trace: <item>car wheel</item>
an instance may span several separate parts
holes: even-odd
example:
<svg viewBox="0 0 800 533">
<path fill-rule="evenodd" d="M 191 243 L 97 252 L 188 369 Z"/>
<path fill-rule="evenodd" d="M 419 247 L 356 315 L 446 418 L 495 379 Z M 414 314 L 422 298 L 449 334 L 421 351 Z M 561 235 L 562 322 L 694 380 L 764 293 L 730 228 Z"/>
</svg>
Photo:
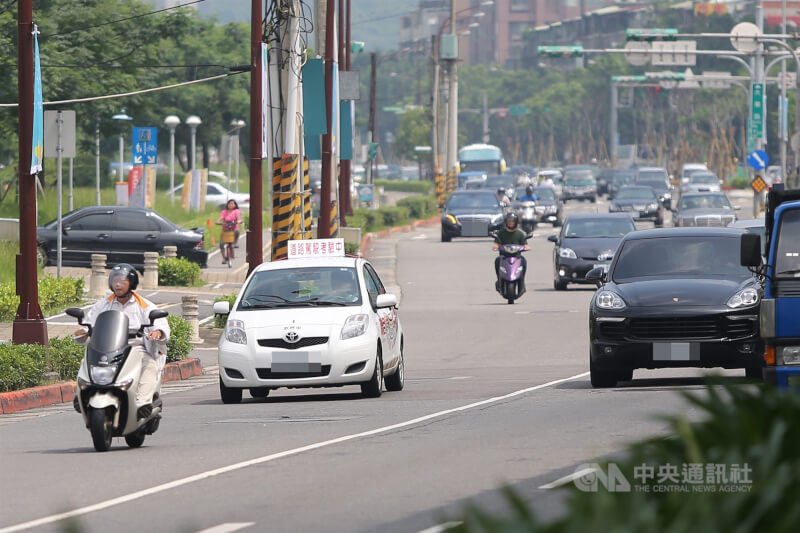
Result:
<svg viewBox="0 0 800 533">
<path fill-rule="evenodd" d="M 664 224 L 663 218 L 658 218 L 660 219 L 656 219 L 655 224 L 656 227 L 663 227 L 663 222 Z"/>
<path fill-rule="evenodd" d="M 745 377 L 753 379 L 763 380 L 763 367 L 749 367 L 745 369 Z"/>
<path fill-rule="evenodd" d="M 267 387 L 259 387 L 257 388 L 249 388 L 249 392 L 252 398 L 261 399 L 265 398 L 269 395 L 270 389 Z"/>
<path fill-rule="evenodd" d="M 563 291 L 567 289 L 567 282 L 565 281 L 554 280 L 553 283 L 554 290 L 559 291 Z"/>
<path fill-rule="evenodd" d="M 441 242 L 450 242 L 452 239 L 452 237 L 444 232 L 444 230 L 442 230 L 441 235 Z"/>
<path fill-rule="evenodd" d="M 399 360 L 396 371 L 391 375 L 386 377 L 385 382 L 387 391 L 401 391 L 404 386 L 404 369 L 403 342 L 401 341 Z"/>
<path fill-rule="evenodd" d="M 42 267 L 47 266 L 48 257 L 47 256 L 47 252 L 44 248 L 40 246 L 41 247 L 37 247 L 37 264 Z"/>
<path fill-rule="evenodd" d="M 596 196 L 592 196 L 590 199 L 591 204 L 592 203 L 596 203 L 597 202 L 597 198 Z"/>
<path fill-rule="evenodd" d="M 552 223 L 552 227 L 560 227 L 562 223 L 561 220 L 557 219 Z"/>
<path fill-rule="evenodd" d="M 590 360 L 590 378 L 592 386 L 598 388 L 608 388 L 617 386 L 618 374 L 612 371 L 597 369 L 593 361 Z"/>
<path fill-rule="evenodd" d="M 243 389 L 239 388 L 230 388 L 225 386 L 223 382 L 220 377 L 219 381 L 219 385 L 220 395 L 221 399 L 224 404 L 237 404 L 241 402 L 242 398 L 242 393 Z"/>
<path fill-rule="evenodd" d="M 361 384 L 361 389 L 362 393 L 365 397 L 376 398 L 381 396 L 383 387 L 383 376 L 382 353 L 380 346 L 378 346 L 374 371 L 372 377 L 366 382 Z"/>
</svg>

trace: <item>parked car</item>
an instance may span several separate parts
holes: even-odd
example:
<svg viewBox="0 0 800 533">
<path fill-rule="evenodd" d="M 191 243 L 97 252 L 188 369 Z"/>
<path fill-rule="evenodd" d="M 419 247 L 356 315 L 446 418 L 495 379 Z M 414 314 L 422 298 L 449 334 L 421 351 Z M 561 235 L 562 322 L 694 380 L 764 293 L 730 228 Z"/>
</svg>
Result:
<svg viewBox="0 0 800 533">
<path fill-rule="evenodd" d="M 164 246 L 177 246 L 177 257 L 184 257 L 198 264 L 203 268 L 207 267 L 208 252 L 204 250 L 204 231 L 198 227 L 186 231 L 152 210 L 125 206 L 93 206 L 76 209 L 62 217 L 62 266 L 91 267 L 91 254 L 105 254 L 107 265 L 128 263 L 139 269 L 144 269 L 144 252 L 163 252 Z M 57 260 L 57 244 L 58 222 L 55 220 L 37 228 L 38 258 L 41 265 L 55 264 Z"/>
<path fill-rule="evenodd" d="M 240 210 L 249 210 L 250 201 L 250 197 L 249 193 L 239 193 L 231 191 L 222 185 L 214 182 L 207 182 L 206 187 L 206 192 L 205 201 L 207 206 L 210 205 L 219 207 L 220 209 L 224 208 L 229 200 L 236 200 Z M 174 193 L 176 197 L 180 197 L 183 193 L 183 184 L 174 187 Z"/>
<path fill-rule="evenodd" d="M 634 218 L 638 220 L 653 220 L 656 226 L 663 226 L 663 208 L 654 190 L 648 186 L 626 186 L 621 188 L 616 196 L 609 206 L 609 212 L 625 212 L 630 214 Z"/>
<path fill-rule="evenodd" d="M 714 173 L 707 171 L 697 171 L 690 174 L 686 182 L 681 184 L 681 194 L 692 192 L 720 192 L 722 181 Z"/>
<path fill-rule="evenodd" d="M 740 230 L 725 228 L 668 228 L 630 233 L 624 237 L 608 270 L 594 269 L 587 274 L 587 281 L 604 283 L 591 299 L 589 320 L 591 384 L 596 387 L 613 387 L 620 381 L 630 381 L 636 368 L 718 367 L 744 368 L 747 376 L 760 378 L 762 373 L 764 345 L 759 336 L 759 309 L 762 292 L 755 276 L 740 264 Z"/>
<path fill-rule="evenodd" d="M 710 226 L 725 227 L 737 219 L 735 212 L 740 207 L 731 205 L 726 195 L 722 193 L 703 192 L 701 193 L 689 193 L 682 195 L 676 208 L 672 210 L 673 214 L 673 223 L 675 227 L 698 226 Z"/>
<path fill-rule="evenodd" d="M 553 285 L 555 290 L 566 290 L 568 283 L 589 283 L 585 278 L 586 273 L 596 267 L 607 267 L 613 258 L 620 240 L 628 233 L 637 230 L 631 216 L 622 213 L 612 214 L 573 214 L 568 216 L 559 234 L 549 236 L 548 240 L 555 244 L 553 252 Z"/>
<path fill-rule="evenodd" d="M 490 231 L 498 230 L 503 224 L 504 211 L 496 195 L 493 191 L 481 189 L 482 190 L 472 190 L 456 191 L 450 196 L 442 213 L 441 222 L 441 242 L 449 242 L 454 237 L 488 237 Z"/>
</svg>

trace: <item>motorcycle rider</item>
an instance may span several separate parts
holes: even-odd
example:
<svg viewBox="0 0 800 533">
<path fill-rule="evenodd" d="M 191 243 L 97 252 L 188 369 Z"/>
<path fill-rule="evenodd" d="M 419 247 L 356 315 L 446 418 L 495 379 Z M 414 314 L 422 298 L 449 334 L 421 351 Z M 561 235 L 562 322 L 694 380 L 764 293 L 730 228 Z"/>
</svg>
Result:
<svg viewBox="0 0 800 533">
<path fill-rule="evenodd" d="M 525 190 L 525 194 L 520 197 L 518 201 L 521 202 L 536 202 L 538 199 L 537 195 L 534 192 L 534 188 L 532 185 L 528 185 Z"/>
<path fill-rule="evenodd" d="M 109 275 L 109 286 L 113 294 L 96 302 L 87 312 L 84 322 L 93 326 L 99 314 L 108 310 L 120 310 L 129 318 L 129 329 L 137 329 L 144 323 L 150 323 L 149 313 L 159 307 L 133 291 L 138 287 L 139 276 L 135 268 L 128 264 L 122 263 L 113 267 Z M 158 374 L 163 368 L 166 361 L 166 344 L 170 336 L 170 327 L 165 317 L 155 321 L 152 327 L 145 328 L 143 338 L 130 339 L 132 350 L 142 351 L 142 367 L 136 397 L 139 418 L 145 418 L 151 414 L 153 397 L 158 385 Z M 89 337 L 87 329 L 81 328 L 74 332 L 75 341 L 80 344 L 85 344 Z"/>
<path fill-rule="evenodd" d="M 497 197 L 499 202 L 501 206 L 505 208 L 510 206 L 511 202 L 509 198 L 506 194 L 506 191 L 504 187 L 497 188 Z"/>
<path fill-rule="evenodd" d="M 513 212 L 508 212 L 504 218 L 504 226 L 496 232 L 495 241 L 493 245 L 493 250 L 498 252 L 500 245 L 511 244 L 523 246 L 523 250 L 531 250 L 527 243 L 527 236 L 518 226 L 519 216 Z M 525 257 L 521 255 L 522 273 L 520 280 L 520 295 L 525 292 L 525 278 L 527 271 L 527 261 Z M 496 284 L 496 291 L 500 288 L 499 268 L 501 259 L 499 254 L 495 259 L 495 270 L 497 279 Z"/>
</svg>

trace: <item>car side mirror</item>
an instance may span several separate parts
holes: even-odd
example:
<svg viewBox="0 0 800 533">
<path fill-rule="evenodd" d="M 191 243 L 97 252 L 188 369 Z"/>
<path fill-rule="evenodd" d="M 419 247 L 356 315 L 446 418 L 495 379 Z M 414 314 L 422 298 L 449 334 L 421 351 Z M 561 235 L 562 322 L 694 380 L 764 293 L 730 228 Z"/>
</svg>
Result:
<svg viewBox="0 0 800 533">
<path fill-rule="evenodd" d="M 740 262 L 743 266 L 752 267 L 759 267 L 762 263 L 761 248 L 760 239 L 760 235 L 750 233 L 746 233 L 740 236 Z"/>
<path fill-rule="evenodd" d="M 741 210 L 741 206 L 737 205 L 734 205 L 733 207 L 734 211 L 739 211 Z"/>
<path fill-rule="evenodd" d="M 226 300 L 222 301 L 218 301 L 213 303 L 212 309 L 213 313 L 219 315 L 226 315 L 230 313 L 230 302 Z"/>
<path fill-rule="evenodd" d="M 604 267 L 597 267 L 588 271 L 585 275 L 585 280 L 593 282 L 600 284 L 606 280 L 606 271 Z"/>
<path fill-rule="evenodd" d="M 67 232 L 71 230 L 71 225 L 62 225 L 62 232 L 63 234 L 67 234 Z"/>
<path fill-rule="evenodd" d="M 375 303 L 375 307 L 379 309 L 384 308 L 396 307 L 398 305 L 398 301 L 396 295 L 391 293 L 387 293 L 385 294 L 381 294 L 376 297 Z"/>
<path fill-rule="evenodd" d="M 559 240 L 557 235 L 549 235 L 547 240 L 556 244 L 558 244 L 558 242 Z"/>
</svg>

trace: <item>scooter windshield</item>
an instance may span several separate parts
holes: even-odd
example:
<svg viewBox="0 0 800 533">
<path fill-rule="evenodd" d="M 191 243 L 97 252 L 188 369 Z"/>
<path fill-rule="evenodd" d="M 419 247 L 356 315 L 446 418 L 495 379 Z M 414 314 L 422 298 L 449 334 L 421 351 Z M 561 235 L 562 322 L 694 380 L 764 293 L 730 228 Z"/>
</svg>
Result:
<svg viewBox="0 0 800 533">
<path fill-rule="evenodd" d="M 103 312 L 98 316 L 92 329 L 92 333 L 89 342 L 89 348 L 88 353 L 99 354 L 116 354 L 125 348 L 128 344 L 128 327 L 129 323 L 128 318 L 123 312 L 116 310 L 109 310 Z"/>
</svg>

